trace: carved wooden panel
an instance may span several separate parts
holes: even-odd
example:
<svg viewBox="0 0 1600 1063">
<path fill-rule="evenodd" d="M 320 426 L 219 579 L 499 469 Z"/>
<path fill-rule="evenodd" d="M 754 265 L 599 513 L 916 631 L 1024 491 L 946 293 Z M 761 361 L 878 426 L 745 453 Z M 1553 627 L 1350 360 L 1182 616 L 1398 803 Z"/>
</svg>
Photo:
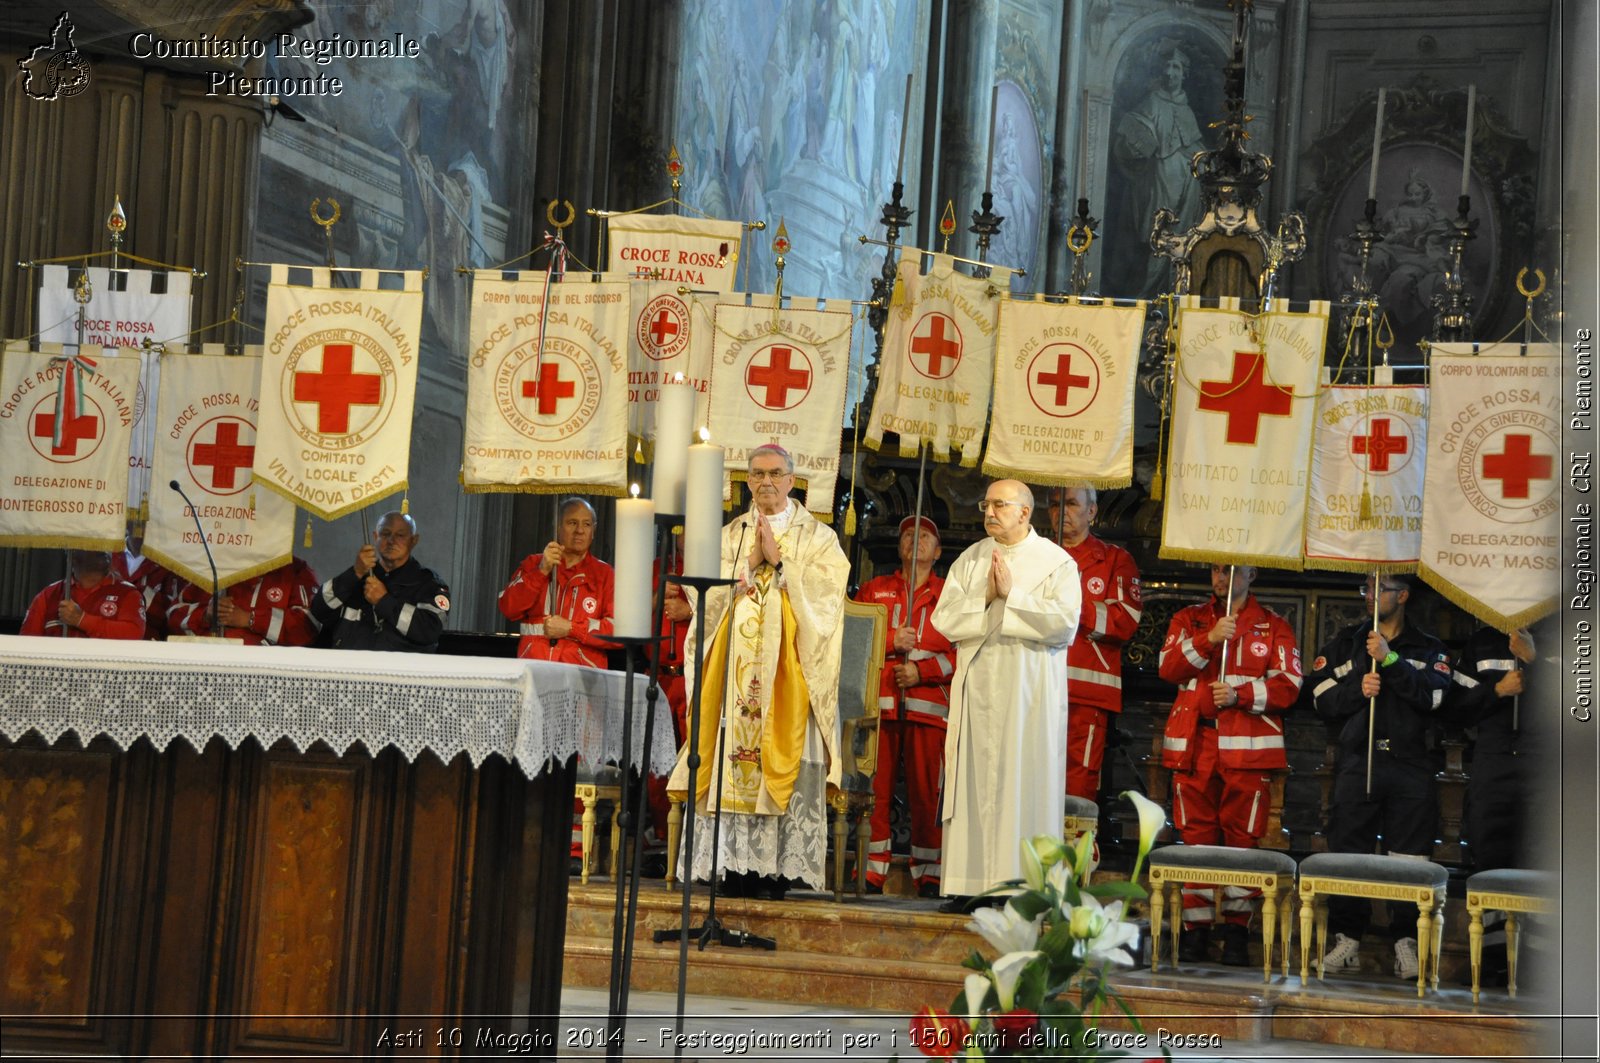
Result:
<svg viewBox="0 0 1600 1063">
<path fill-rule="evenodd" d="M 103 873 L 115 844 L 107 829 L 108 811 L 113 801 L 114 772 L 111 757 L 58 754 L 41 750 L 0 748 L 0 1012 L 25 1015 L 86 1016 L 98 1011 L 100 991 L 94 984 L 96 943 L 104 931 L 102 906 Z M 51 1024 L 84 1027 L 88 1019 L 57 1019 Z"/>
<path fill-rule="evenodd" d="M 357 911 L 353 900 L 363 896 L 372 761 L 273 752 L 260 762 L 244 870 L 246 907 L 240 914 L 243 941 L 237 994 L 238 1045 L 280 1047 L 310 1041 L 323 1053 L 334 1045 L 351 1045 L 357 1024 L 351 1014 L 362 1010 L 357 988 L 365 984 L 364 958 L 369 955 L 366 911 Z"/>
</svg>

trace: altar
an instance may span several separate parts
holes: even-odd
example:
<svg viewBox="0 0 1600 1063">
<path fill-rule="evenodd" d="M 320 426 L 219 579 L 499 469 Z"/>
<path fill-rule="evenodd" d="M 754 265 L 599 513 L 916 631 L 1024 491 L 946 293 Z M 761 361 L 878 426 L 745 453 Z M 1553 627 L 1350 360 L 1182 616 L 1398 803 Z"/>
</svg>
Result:
<svg viewBox="0 0 1600 1063">
<path fill-rule="evenodd" d="M 252 1054 L 452 1056 L 519 1044 L 523 1054 L 553 1056 L 566 916 L 574 753 L 593 763 L 620 758 L 624 675 L 535 661 L 259 647 L 0 637 L 0 1001 L 9 1052 L 157 1057 Z M 670 728 L 659 727 L 648 756 L 653 768 L 671 768 Z M 644 679 L 632 689 L 635 710 L 643 707 Z"/>
</svg>

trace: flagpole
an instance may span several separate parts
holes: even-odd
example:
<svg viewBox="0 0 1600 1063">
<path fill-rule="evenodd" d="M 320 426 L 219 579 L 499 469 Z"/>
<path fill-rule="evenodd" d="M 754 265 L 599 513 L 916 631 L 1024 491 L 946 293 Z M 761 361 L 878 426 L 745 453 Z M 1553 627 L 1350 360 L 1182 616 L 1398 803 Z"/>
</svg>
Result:
<svg viewBox="0 0 1600 1063">
<path fill-rule="evenodd" d="M 1230 563 L 1227 600 L 1224 604 L 1224 616 L 1232 615 L 1233 604 L 1232 600 L 1234 591 L 1236 566 Z M 1229 639 L 1224 639 L 1222 645 L 1221 662 L 1219 667 L 1218 682 L 1226 682 L 1226 677 L 1228 646 Z"/>
<path fill-rule="evenodd" d="M 1370 797 L 1372 790 L 1372 764 L 1375 747 L 1375 727 L 1377 694 L 1369 697 L 1369 712 L 1367 748 L 1366 795 Z M 1372 604 L 1373 609 L 1372 630 L 1376 634 L 1379 629 L 1379 608 L 1382 594 L 1380 569 L 1374 565 Z M 1378 667 L 1378 661 L 1369 655 L 1370 660 L 1369 673 L 1376 674 Z"/>
</svg>

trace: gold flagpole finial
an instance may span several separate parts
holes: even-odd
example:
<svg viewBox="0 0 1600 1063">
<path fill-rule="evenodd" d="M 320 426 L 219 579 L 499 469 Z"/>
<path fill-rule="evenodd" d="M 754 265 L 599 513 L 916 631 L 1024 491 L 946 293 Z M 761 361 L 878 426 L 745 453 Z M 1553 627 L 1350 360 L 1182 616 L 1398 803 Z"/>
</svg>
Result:
<svg viewBox="0 0 1600 1063">
<path fill-rule="evenodd" d="M 947 202 L 939 224 L 939 230 L 942 237 L 941 254 L 949 254 L 948 247 L 951 238 L 956 229 L 956 221 L 953 203 L 953 198 Z"/>
<path fill-rule="evenodd" d="M 685 169 L 677 148 L 674 143 L 670 148 L 665 169 L 670 178 L 672 194 L 676 200 L 681 189 L 681 179 Z"/>
<path fill-rule="evenodd" d="M 114 204 L 105 221 L 105 227 L 109 233 L 113 252 L 113 265 L 115 266 L 116 254 L 120 247 L 127 224 L 127 215 L 120 201 L 120 193 L 114 196 Z"/>
<path fill-rule="evenodd" d="M 577 215 L 572 201 L 564 199 L 551 199 L 547 204 L 546 215 L 548 223 L 557 230 L 559 236 L 568 227 L 572 225 Z M 557 205 L 564 207 L 565 211 L 564 217 L 558 220 L 556 213 Z"/>
<path fill-rule="evenodd" d="M 783 276 L 786 261 L 785 257 L 790 250 L 791 246 L 784 219 L 781 216 L 771 247 L 776 256 L 775 261 L 776 276 L 775 295 L 777 300 L 781 305 Z"/>
</svg>

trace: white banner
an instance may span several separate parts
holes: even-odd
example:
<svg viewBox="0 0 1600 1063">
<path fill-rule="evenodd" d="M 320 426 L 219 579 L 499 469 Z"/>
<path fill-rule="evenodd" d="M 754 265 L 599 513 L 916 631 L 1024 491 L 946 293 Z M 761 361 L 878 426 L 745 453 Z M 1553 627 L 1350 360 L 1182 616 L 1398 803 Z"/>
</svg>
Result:
<svg viewBox="0 0 1600 1063">
<path fill-rule="evenodd" d="M 983 469 L 984 475 L 1011 477 L 1035 484 L 1058 485 L 1085 484 L 1103 489 L 1129 486 L 1132 481 L 1134 387 L 1146 303 L 1122 306 L 1017 299 L 1005 301 L 1000 308 L 998 349 L 1006 354 L 995 363 L 995 399 Z"/>
<path fill-rule="evenodd" d="M 593 283 L 587 275 L 569 274 L 563 282 L 550 284 L 546 313 L 546 274 L 534 271 L 506 281 L 500 271 L 482 270 L 475 275 L 472 293 L 471 345 L 461 483 L 468 492 L 590 493 L 623 495 L 626 488 L 627 392 L 626 377 L 630 298 L 629 283 Z"/>
<path fill-rule="evenodd" d="M 0 371 L 0 454 L 4 454 L 4 472 L 0 476 L 0 546 L 53 547 L 118 550 L 124 544 L 129 450 L 140 367 L 139 352 L 83 346 L 70 355 L 55 343 L 33 353 L 21 342 L 7 343 Z M 67 395 L 58 399 L 65 383 Z"/>
<path fill-rule="evenodd" d="M 1419 557 L 1429 394 L 1423 386 L 1332 386 L 1323 389 L 1318 400 L 1305 538 L 1306 566 L 1345 571 L 1413 571 Z"/>
<path fill-rule="evenodd" d="M 279 567 L 291 561 L 295 506 L 277 493 L 255 489 L 251 473 L 256 445 L 262 348 L 249 346 L 241 356 L 225 355 L 219 345 L 208 345 L 205 354 L 164 353 L 159 398 L 152 420 L 159 426 L 153 468 L 156 489 L 152 493 L 143 549 L 145 554 L 183 578 L 209 591 L 212 577 L 201 535 L 202 531 L 216 565 L 218 584 L 222 589 Z M 196 509 L 192 516 L 182 497 L 167 485 L 176 479 Z"/>
<path fill-rule="evenodd" d="M 864 441 L 869 448 L 880 449 L 886 431 L 898 434 L 900 454 L 914 457 L 925 440 L 935 460 L 948 461 L 951 448 L 959 451 L 959 463 L 970 468 L 979 462 L 994 375 L 997 323 L 1001 293 L 1009 290 L 1010 271 L 996 269 L 994 279 L 978 280 L 956 270 L 951 257 L 936 254 L 927 274 L 918 273 L 916 255 L 900 260 L 886 324 L 876 394 Z"/>
<path fill-rule="evenodd" d="M 1472 615 L 1506 632 L 1530 623 L 1555 610 L 1559 602 L 1561 485 L 1565 470 L 1561 447 L 1561 352 L 1552 344 L 1530 345 L 1528 355 L 1521 358 L 1517 344 L 1490 345 L 1474 356 L 1470 344 L 1434 344 L 1431 357 L 1433 430 L 1429 432 L 1419 573 L 1432 586 Z"/>
<path fill-rule="evenodd" d="M 709 388 L 715 296 L 679 292 L 680 284 L 638 280 L 630 285 L 632 296 L 628 372 L 628 424 L 631 437 L 653 442 L 660 386 L 680 373 L 697 394 L 693 426 L 706 425 Z"/>
<path fill-rule="evenodd" d="M 274 264 L 268 292 L 257 443 L 253 471 L 257 483 L 278 492 L 324 520 L 331 520 L 404 490 L 407 486 L 422 307 L 421 271 L 387 274 L 402 277 L 403 289 L 379 289 L 380 270 L 340 271 L 342 275 L 360 274 L 357 288 L 332 288 L 329 268 L 301 269 L 313 279 L 311 285 L 289 284 L 289 266 Z"/>
<path fill-rule="evenodd" d="M 1236 298 L 1215 309 L 1201 307 L 1196 299 L 1184 299 L 1178 309 L 1178 353 L 1173 382 L 1173 412 L 1168 446 L 1160 556 L 1206 562 L 1254 564 L 1297 570 L 1302 566 L 1311 438 L 1328 315 L 1327 302 L 1314 302 L 1307 313 L 1275 312 L 1258 316 L 1240 312 Z"/>
<path fill-rule="evenodd" d="M 830 518 L 837 478 L 853 319 L 850 312 L 817 309 L 817 299 L 792 299 L 788 307 L 775 309 L 770 295 L 756 297 L 754 305 L 720 304 L 716 307 L 711 396 L 709 411 L 711 441 L 726 448 L 726 466 L 736 480 L 745 475 L 751 450 L 765 443 L 778 443 L 791 454 L 798 482 L 806 487 L 806 509 Z"/>
<path fill-rule="evenodd" d="M 684 285 L 701 290 L 728 291 L 735 290 L 743 226 L 737 221 L 639 213 L 615 216 L 607 219 L 608 272 Z"/>
<path fill-rule="evenodd" d="M 150 483 L 150 464 L 155 442 L 155 425 L 145 412 L 152 410 L 159 385 L 159 351 L 162 344 L 186 338 L 190 329 L 192 276 L 189 272 L 87 267 L 90 301 L 84 308 L 84 343 L 113 347 L 122 346 L 140 349 L 143 365 L 135 401 L 130 460 L 128 507 L 131 511 L 146 499 Z M 71 345 L 78 343 L 77 316 L 79 308 L 67 265 L 42 266 L 39 294 L 39 320 L 45 324 L 40 340 Z"/>
</svg>

